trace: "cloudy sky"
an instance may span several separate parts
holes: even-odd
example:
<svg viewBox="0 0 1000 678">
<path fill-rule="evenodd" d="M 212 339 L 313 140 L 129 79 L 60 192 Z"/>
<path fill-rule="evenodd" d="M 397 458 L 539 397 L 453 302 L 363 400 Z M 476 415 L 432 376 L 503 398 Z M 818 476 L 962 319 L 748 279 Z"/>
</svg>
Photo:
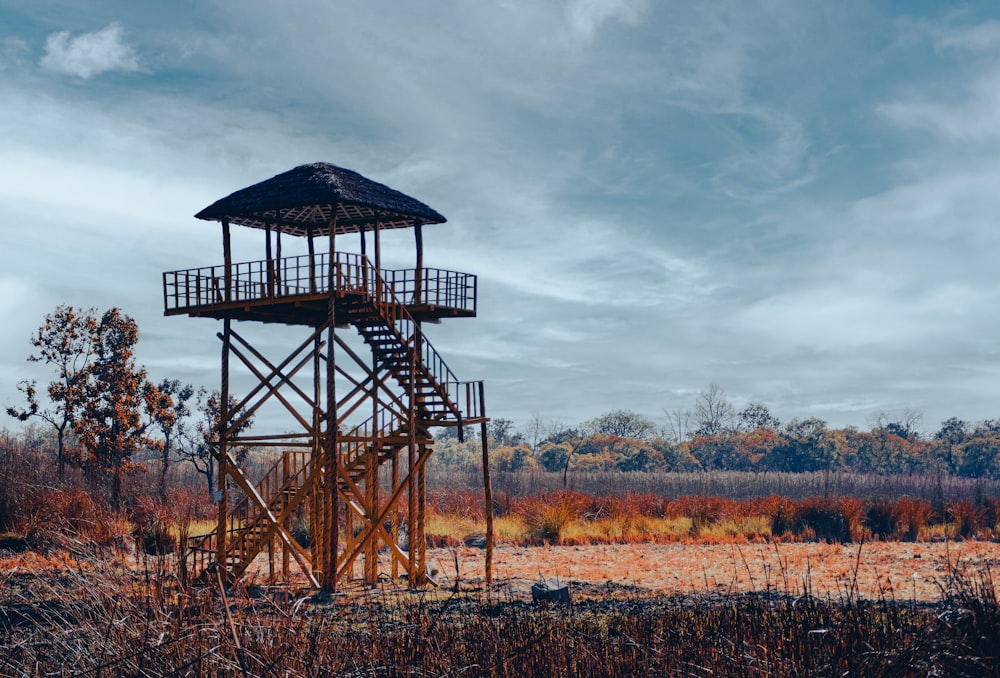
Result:
<svg viewBox="0 0 1000 678">
<path fill-rule="evenodd" d="M 302 163 L 324 160 L 353 169 L 429 203 L 450 221 L 425 230 L 428 265 L 478 273 L 480 317 L 430 327 L 427 333 L 461 379 L 486 379 L 491 414 L 525 422 L 533 413 L 572 424 L 619 406 L 660 418 L 666 409 L 689 408 L 704 385 L 718 383 L 737 406 L 763 401 L 783 420 L 816 415 L 835 425 L 867 426 L 876 411 L 919 410 L 929 432 L 950 415 L 975 420 L 1000 416 L 1000 65 L 1000 7 L 997 3 L 585 0 L 466 2 L 341 1 L 148 3 L 0 0 L 0 401 L 14 404 L 18 379 L 41 374 L 25 361 L 30 334 L 57 304 L 122 308 L 141 323 L 140 359 L 154 376 L 218 385 L 217 322 L 162 315 L 161 271 L 222 263 L 219 227 L 191 216 L 221 196 Z M 259 231 L 238 238 L 236 254 L 246 260 L 263 258 Z M 390 263 L 408 264 L 412 246 L 409 237 L 388 242 Z"/>
</svg>

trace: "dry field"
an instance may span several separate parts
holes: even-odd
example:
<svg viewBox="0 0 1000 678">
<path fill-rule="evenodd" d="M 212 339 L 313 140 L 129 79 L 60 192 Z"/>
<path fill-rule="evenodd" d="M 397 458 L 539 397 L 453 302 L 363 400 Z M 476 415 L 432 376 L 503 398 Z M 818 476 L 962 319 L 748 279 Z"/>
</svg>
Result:
<svg viewBox="0 0 1000 678">
<path fill-rule="evenodd" d="M 898 601 L 939 601 L 953 570 L 972 572 L 984 568 L 1000 569 L 1000 543 L 979 541 L 944 541 L 936 542 L 876 542 L 859 544 L 796 543 L 726 544 L 688 543 L 525 547 L 499 543 L 494 552 L 494 583 L 508 587 L 516 597 L 527 596 L 531 583 L 555 577 L 583 594 L 594 597 L 620 590 L 677 595 L 774 590 L 794 594 L 806 591 L 823 598 L 860 597 L 869 599 L 892 598 Z M 435 578 L 443 588 L 454 588 L 456 569 L 461 588 L 483 585 L 485 551 L 473 547 L 429 549 L 429 557 L 438 573 Z"/>
</svg>

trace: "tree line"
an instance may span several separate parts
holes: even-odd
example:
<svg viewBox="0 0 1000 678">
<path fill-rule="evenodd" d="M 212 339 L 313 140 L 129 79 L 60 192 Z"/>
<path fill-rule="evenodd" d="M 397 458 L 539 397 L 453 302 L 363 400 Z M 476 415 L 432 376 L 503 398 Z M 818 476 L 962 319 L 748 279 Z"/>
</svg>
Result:
<svg viewBox="0 0 1000 678">
<path fill-rule="evenodd" d="M 571 427 L 562 426 L 536 415 L 519 429 L 510 419 L 493 419 L 488 428 L 493 463 L 499 471 L 540 470 L 553 472 L 586 471 L 719 471 L 788 472 L 855 471 L 861 473 L 898 474 L 936 473 L 968 477 L 1000 478 L 1000 418 L 971 423 L 954 417 L 943 422 L 938 430 L 928 436 L 919 430 L 920 416 L 910 410 L 896 415 L 877 413 L 868 431 L 854 427 L 832 428 L 821 418 L 797 418 L 783 424 L 763 403 L 752 403 L 737 411 L 720 387 L 712 383 L 699 394 L 691 410 L 666 411 L 660 424 L 648 416 L 626 409 L 615 409 Z M 453 435 L 435 450 L 440 463 L 466 467 L 474 458 L 473 443 L 459 444 Z"/>
<path fill-rule="evenodd" d="M 519 428 L 511 419 L 495 418 L 488 425 L 492 464 L 498 472 L 536 469 L 567 474 L 571 471 L 775 471 L 788 472 L 851 471 L 891 474 L 938 473 L 971 477 L 1000 477 L 1000 419 L 972 423 L 950 417 L 931 436 L 918 431 L 919 416 L 909 411 L 897 416 L 878 414 L 870 429 L 832 428 L 816 417 L 780 422 L 763 403 L 752 403 L 737 411 L 718 385 L 710 384 L 698 395 L 691 409 L 664 412 L 660 422 L 632 410 L 616 409 L 573 426 L 564 426 L 536 415 Z M 17 385 L 24 403 L 6 408 L 7 413 L 21 422 L 38 421 L 50 429 L 59 478 L 64 480 L 68 467 L 79 471 L 92 486 L 105 492 L 113 505 L 122 502 L 125 479 L 147 468 L 137 457 L 157 459 L 159 495 L 166 497 L 168 472 L 173 462 L 181 460 L 203 476 L 209 495 L 214 490 L 216 467 L 212 447 L 220 414 L 221 394 L 172 379 L 152 380 L 134 358 L 139 334 L 136 322 L 118 309 L 99 311 L 59 305 L 29 339 L 33 349 L 27 360 L 47 366 L 55 373 L 47 385 L 25 380 Z M 433 466 L 445 469 L 476 467 L 480 462 L 479 443 L 470 429 L 459 443 L 456 429 L 441 429 Z M 241 426 L 241 432 L 253 425 L 251 417 Z M 242 462 L 247 450 L 234 450 Z"/>
</svg>

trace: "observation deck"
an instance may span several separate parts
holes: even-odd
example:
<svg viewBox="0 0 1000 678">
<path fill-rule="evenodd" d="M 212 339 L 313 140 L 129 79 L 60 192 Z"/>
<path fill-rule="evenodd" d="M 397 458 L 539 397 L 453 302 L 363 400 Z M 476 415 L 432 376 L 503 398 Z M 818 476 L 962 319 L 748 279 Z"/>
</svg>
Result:
<svg viewBox="0 0 1000 678">
<path fill-rule="evenodd" d="M 402 305 L 414 320 L 433 323 L 445 318 L 476 317 L 477 279 L 473 274 L 435 268 L 377 269 L 370 260 L 359 254 L 335 251 L 331 269 L 329 253 L 323 253 L 244 262 L 234 262 L 229 269 L 224 265 L 163 272 L 164 306 L 165 315 L 183 315 L 318 327 L 329 319 L 330 299 L 334 297 L 336 309 L 346 312 L 358 302 L 367 299 L 376 299 L 385 304 Z"/>
</svg>

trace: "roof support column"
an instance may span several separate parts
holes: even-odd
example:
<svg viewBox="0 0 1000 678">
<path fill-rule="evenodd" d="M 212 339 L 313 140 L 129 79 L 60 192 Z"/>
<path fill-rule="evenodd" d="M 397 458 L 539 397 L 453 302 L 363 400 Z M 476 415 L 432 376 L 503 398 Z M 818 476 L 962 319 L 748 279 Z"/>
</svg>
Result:
<svg viewBox="0 0 1000 678">
<path fill-rule="evenodd" d="M 281 230 L 279 225 L 275 223 L 276 233 L 276 244 L 275 267 L 275 282 L 278 294 L 281 295 L 281 283 L 282 279 L 281 266 L 282 253 L 281 238 Z"/>
<path fill-rule="evenodd" d="M 312 229 L 310 227 L 307 233 L 307 238 L 309 265 L 309 283 L 310 293 L 316 293 L 316 275 L 315 252 L 313 233 Z M 333 263 L 331 260 L 330 265 L 332 270 Z"/>
<path fill-rule="evenodd" d="M 384 299 L 384 290 L 382 289 L 383 281 L 381 259 L 380 222 L 376 221 L 374 231 L 374 258 L 375 256 L 374 265 L 376 276 L 376 299 L 381 303 Z"/>
<path fill-rule="evenodd" d="M 222 219 L 223 239 L 224 261 L 224 301 L 231 301 L 232 295 L 232 265 L 231 248 L 230 225 L 228 219 Z"/>
<path fill-rule="evenodd" d="M 266 249 L 266 275 L 265 296 L 273 300 L 275 291 L 274 286 L 274 264 L 272 256 L 271 235 L 271 223 L 265 225 Z"/>
<path fill-rule="evenodd" d="M 413 305 L 420 305 L 422 298 L 423 270 L 423 250 L 422 223 L 416 220 L 414 229 L 416 249 L 416 265 L 414 286 L 413 301 Z"/>
<path fill-rule="evenodd" d="M 366 255 L 366 233 L 362 225 L 360 232 L 360 244 L 361 246 L 360 253 L 362 261 L 362 274 L 363 286 L 367 292 L 368 286 L 368 267 Z"/>
</svg>

